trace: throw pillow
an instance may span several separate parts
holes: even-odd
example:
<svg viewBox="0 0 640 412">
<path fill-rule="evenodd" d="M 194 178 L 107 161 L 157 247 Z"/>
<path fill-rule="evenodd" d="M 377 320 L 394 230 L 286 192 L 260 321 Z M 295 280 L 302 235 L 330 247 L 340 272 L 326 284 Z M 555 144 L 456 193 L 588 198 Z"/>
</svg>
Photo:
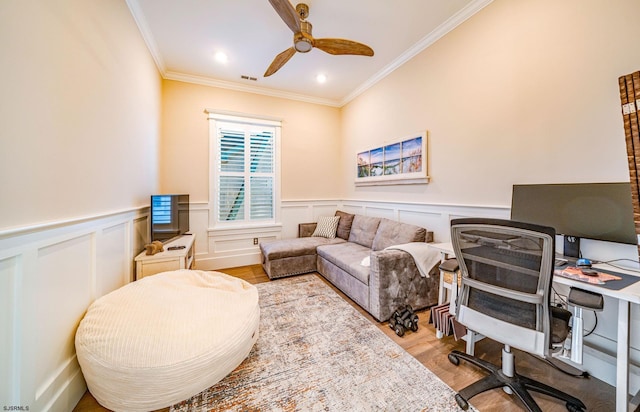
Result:
<svg viewBox="0 0 640 412">
<path fill-rule="evenodd" d="M 323 237 L 331 239 L 335 238 L 340 216 L 320 216 L 318 219 L 317 225 L 312 237 Z"/>
<path fill-rule="evenodd" d="M 338 210 L 335 214 L 335 216 L 339 216 L 340 218 L 338 226 L 336 233 L 336 236 L 348 241 L 353 221 L 355 215 L 343 212 Z"/>
</svg>

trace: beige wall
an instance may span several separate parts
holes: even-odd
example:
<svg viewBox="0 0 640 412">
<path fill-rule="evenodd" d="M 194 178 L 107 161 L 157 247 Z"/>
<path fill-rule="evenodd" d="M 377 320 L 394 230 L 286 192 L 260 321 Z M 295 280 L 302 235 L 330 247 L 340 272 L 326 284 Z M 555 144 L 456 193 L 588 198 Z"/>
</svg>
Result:
<svg viewBox="0 0 640 412">
<path fill-rule="evenodd" d="M 112 0 L 75 1 L 71 0 L 52 1 L 46 0 L 3 0 L 0 4 L 0 76 L 2 83 L 0 96 L 0 230 L 15 227 L 103 214 L 148 204 L 148 195 L 157 188 L 159 126 L 161 85 L 159 74 L 125 2 Z"/>
<path fill-rule="evenodd" d="M 355 152 L 424 129 L 430 132 L 429 170 L 433 181 L 427 185 L 411 186 L 354 187 L 352 174 L 346 173 L 341 180 L 345 199 L 393 200 L 417 202 L 477 205 L 509 205 L 512 183 L 629 181 L 617 78 L 640 69 L 640 50 L 637 33 L 640 2 L 633 0 L 596 1 L 566 0 L 496 0 L 486 8 L 343 108 L 342 134 L 343 138 L 342 168 L 347 172 L 354 169 Z"/>
<path fill-rule="evenodd" d="M 282 120 L 281 148 L 282 182 L 282 200 L 335 198 L 338 192 L 335 185 L 342 177 L 339 160 L 340 146 L 339 129 L 340 113 L 338 108 L 231 90 L 170 80 L 163 80 L 161 163 L 160 175 L 161 191 L 189 193 L 191 202 L 208 202 L 209 184 L 208 174 L 209 146 L 209 127 L 205 108 L 253 115 L 274 117 Z"/>
</svg>

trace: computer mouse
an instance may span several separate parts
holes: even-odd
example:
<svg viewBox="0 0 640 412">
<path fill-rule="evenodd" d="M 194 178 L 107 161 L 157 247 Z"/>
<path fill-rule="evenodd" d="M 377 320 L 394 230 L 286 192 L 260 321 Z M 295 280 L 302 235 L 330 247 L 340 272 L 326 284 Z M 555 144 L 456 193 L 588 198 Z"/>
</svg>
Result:
<svg viewBox="0 0 640 412">
<path fill-rule="evenodd" d="M 583 258 L 581 258 L 576 261 L 576 266 L 580 268 L 590 268 L 592 267 L 592 263 L 589 259 Z"/>
<path fill-rule="evenodd" d="M 596 270 L 590 269 L 581 269 L 581 271 L 584 275 L 591 276 L 598 276 L 598 272 Z"/>
</svg>

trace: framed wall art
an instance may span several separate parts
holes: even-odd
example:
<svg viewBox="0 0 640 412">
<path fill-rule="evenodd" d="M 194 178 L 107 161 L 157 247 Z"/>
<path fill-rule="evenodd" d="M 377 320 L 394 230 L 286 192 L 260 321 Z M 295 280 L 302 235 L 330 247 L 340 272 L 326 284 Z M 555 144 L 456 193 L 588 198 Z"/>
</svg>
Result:
<svg viewBox="0 0 640 412">
<path fill-rule="evenodd" d="M 355 182 L 356 186 L 402 184 L 415 184 L 428 183 L 429 178 L 427 172 L 427 131 L 420 132 L 392 141 L 387 144 L 369 149 L 360 151 L 356 155 L 356 177 Z"/>
</svg>

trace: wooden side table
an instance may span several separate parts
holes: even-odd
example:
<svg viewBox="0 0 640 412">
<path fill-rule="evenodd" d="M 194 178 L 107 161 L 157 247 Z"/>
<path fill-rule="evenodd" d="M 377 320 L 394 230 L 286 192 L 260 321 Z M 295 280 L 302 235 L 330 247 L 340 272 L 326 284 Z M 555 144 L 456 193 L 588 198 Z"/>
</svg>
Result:
<svg viewBox="0 0 640 412">
<path fill-rule="evenodd" d="M 146 255 L 146 251 L 141 252 L 135 259 L 136 265 L 136 280 L 162 272 L 183 269 L 193 269 L 195 261 L 195 235 L 184 235 L 171 241 L 164 245 L 164 251 L 151 255 Z M 170 249 L 170 248 L 179 247 L 176 249 Z"/>
</svg>

